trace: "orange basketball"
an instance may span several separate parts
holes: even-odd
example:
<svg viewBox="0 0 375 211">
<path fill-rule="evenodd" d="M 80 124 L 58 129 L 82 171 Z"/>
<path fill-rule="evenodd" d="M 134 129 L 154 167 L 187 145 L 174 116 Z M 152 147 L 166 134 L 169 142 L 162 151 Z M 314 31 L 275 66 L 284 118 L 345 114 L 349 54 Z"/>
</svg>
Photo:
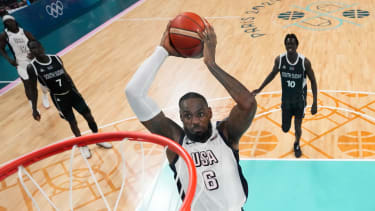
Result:
<svg viewBox="0 0 375 211">
<path fill-rule="evenodd" d="M 200 16 L 194 13 L 190 12 L 185 12 L 176 16 L 171 22 L 169 30 L 169 34 L 171 43 L 176 50 L 181 56 L 188 57 L 196 57 L 202 54 L 203 47 L 203 43 L 200 38 L 197 32 L 199 28 L 202 32 L 205 28 L 204 22 Z"/>
</svg>

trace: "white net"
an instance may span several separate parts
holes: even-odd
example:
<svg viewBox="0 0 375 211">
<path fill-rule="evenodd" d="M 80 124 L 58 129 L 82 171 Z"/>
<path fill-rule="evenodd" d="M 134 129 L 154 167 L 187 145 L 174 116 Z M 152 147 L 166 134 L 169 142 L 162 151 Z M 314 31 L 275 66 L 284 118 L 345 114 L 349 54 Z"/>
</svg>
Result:
<svg viewBox="0 0 375 211">
<path fill-rule="evenodd" d="M 23 197 L 18 197 L 19 202 L 7 207 L 12 210 L 111 210 L 178 210 L 182 204 L 173 181 L 173 176 L 166 163 L 165 148 L 156 144 L 139 141 L 124 141 L 113 142 L 114 148 L 108 150 L 100 148 L 93 144 L 89 145 L 92 153 L 92 158 L 87 160 L 74 145 L 71 150 L 51 156 L 26 167 L 18 166 L 18 180 L 15 174 L 8 177 L 0 183 L 8 187 L 8 191 L 0 192 L 0 203 L 10 192 Z"/>
</svg>

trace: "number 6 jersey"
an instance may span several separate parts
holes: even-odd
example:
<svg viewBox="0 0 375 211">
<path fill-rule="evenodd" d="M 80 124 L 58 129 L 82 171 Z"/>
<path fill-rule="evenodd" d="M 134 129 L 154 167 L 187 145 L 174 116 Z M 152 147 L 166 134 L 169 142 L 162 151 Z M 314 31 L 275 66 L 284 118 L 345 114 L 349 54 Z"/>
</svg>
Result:
<svg viewBox="0 0 375 211">
<path fill-rule="evenodd" d="M 192 211 L 240 211 L 246 200 L 248 190 L 247 183 L 242 173 L 241 167 L 239 165 L 239 155 L 237 150 L 234 150 L 226 144 L 216 127 L 213 127 L 212 134 L 210 138 L 204 143 L 191 141 L 186 135 L 184 136 L 181 144 L 188 152 L 194 161 L 197 172 L 197 187 L 192 206 Z M 181 158 L 177 157 L 175 161 L 170 166 L 171 168 L 177 176 L 177 186 L 180 192 L 182 186 L 182 197 L 184 197 L 188 184 L 188 174 L 185 162 Z"/>
<path fill-rule="evenodd" d="M 49 58 L 49 62 L 45 63 L 43 63 L 34 58 L 31 62 L 31 64 L 37 76 L 40 83 L 45 86 L 49 89 L 51 93 L 57 94 L 64 93 L 72 89 L 72 84 L 69 78 L 68 78 L 64 69 L 61 61 L 57 56 L 53 55 L 47 55 Z"/>
<path fill-rule="evenodd" d="M 298 54 L 297 60 L 292 64 L 288 59 L 286 53 L 280 55 L 280 59 L 279 66 L 280 73 L 282 86 L 282 102 L 297 102 L 301 100 L 305 100 L 304 98 L 307 86 L 306 85 L 306 75 L 305 68 L 304 64 L 305 58 L 302 54 Z"/>
</svg>

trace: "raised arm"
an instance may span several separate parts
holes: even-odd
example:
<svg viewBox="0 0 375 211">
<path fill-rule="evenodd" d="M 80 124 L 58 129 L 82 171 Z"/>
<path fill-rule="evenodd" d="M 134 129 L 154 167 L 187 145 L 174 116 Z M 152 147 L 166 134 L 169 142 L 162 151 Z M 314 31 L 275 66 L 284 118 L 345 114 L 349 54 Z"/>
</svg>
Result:
<svg viewBox="0 0 375 211">
<path fill-rule="evenodd" d="M 168 26 L 165 32 L 164 32 L 160 46 L 157 47 L 152 55 L 147 59 L 143 63 L 138 69 L 126 87 L 125 92 L 129 103 L 133 111 L 141 122 L 150 132 L 164 136 L 178 142 L 183 133 L 183 129 L 170 119 L 166 117 L 154 100 L 147 95 L 149 89 L 158 71 L 168 55 L 172 55 L 176 56 L 178 55 L 175 50 L 171 47 L 169 39 L 168 30 Z M 172 162 L 176 155 L 173 151 L 167 149 L 167 156 L 169 161 Z"/>
<path fill-rule="evenodd" d="M 311 83 L 311 85 L 313 96 L 313 102 L 311 110 L 312 115 L 316 114 L 317 112 L 317 85 L 314 72 L 313 71 L 311 64 L 311 63 L 306 57 L 305 62 L 305 67 L 307 75 Z"/>
<path fill-rule="evenodd" d="M 279 72 L 280 71 L 278 66 L 279 66 L 280 61 L 280 57 L 279 56 L 275 58 L 274 65 L 272 70 L 266 78 L 262 84 L 258 89 L 254 90 L 253 91 L 253 92 L 255 95 L 261 92 L 265 86 L 267 86 L 275 77 Z"/>
<path fill-rule="evenodd" d="M 31 99 L 32 107 L 32 114 L 34 119 L 38 121 L 40 121 L 41 117 L 39 112 L 37 109 L 37 100 L 38 96 L 37 85 L 37 77 L 31 64 L 30 63 L 27 67 L 27 71 L 29 76 L 29 81 L 28 83 L 30 84 L 29 91 Z"/>
<path fill-rule="evenodd" d="M 17 66 L 17 63 L 15 59 L 11 59 L 6 52 L 5 48 L 6 46 L 6 39 L 5 32 L 4 32 L 0 34 L 0 53 L 11 65 L 16 66 Z"/>
<path fill-rule="evenodd" d="M 217 40 L 216 39 L 216 35 L 212 26 L 205 20 L 206 30 L 199 33 L 204 42 L 204 49 L 203 53 L 204 57 L 204 61 L 212 75 L 222 84 L 236 103 L 236 104 L 232 109 L 228 117 L 222 121 L 219 127 L 225 137 L 229 143 L 233 148 L 238 150 L 238 144 L 241 137 L 243 133 L 247 130 L 251 123 L 253 119 L 256 112 L 257 106 L 256 100 L 254 95 L 244 86 L 236 79 L 223 70 L 223 69 L 216 64 L 215 57 Z"/>
</svg>

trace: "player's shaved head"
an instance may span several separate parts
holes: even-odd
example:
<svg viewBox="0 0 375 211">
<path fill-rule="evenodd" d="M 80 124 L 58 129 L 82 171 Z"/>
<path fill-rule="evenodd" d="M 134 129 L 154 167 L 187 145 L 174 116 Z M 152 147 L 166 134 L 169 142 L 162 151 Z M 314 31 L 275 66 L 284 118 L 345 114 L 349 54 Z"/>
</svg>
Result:
<svg viewBox="0 0 375 211">
<path fill-rule="evenodd" d="M 195 98 L 201 99 L 206 106 L 208 106 L 208 104 L 205 98 L 205 97 L 198 93 L 194 92 L 189 92 L 187 93 L 180 98 L 179 102 L 179 106 L 181 109 L 183 102 L 184 101 L 188 99 Z"/>
</svg>

